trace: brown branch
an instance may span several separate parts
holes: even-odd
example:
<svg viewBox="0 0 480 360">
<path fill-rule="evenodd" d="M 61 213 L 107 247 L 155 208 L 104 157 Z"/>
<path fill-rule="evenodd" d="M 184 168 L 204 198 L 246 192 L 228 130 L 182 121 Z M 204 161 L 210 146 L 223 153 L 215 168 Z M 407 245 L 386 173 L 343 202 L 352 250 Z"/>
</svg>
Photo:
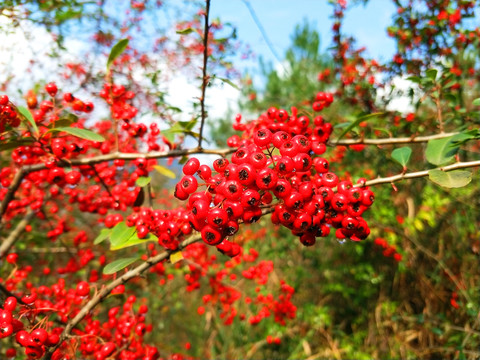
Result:
<svg viewBox="0 0 480 360">
<path fill-rule="evenodd" d="M 29 210 L 29 211 L 23 219 L 19 221 L 15 228 L 9 235 L 5 240 L 3 240 L 0 246 L 0 259 L 4 257 L 9 252 L 11 248 L 19 238 L 22 233 L 33 218 L 35 216 L 35 212 L 33 210 Z"/>
<path fill-rule="evenodd" d="M 9 188 L 5 196 L 0 205 L 0 221 L 7 209 L 8 205 L 13 198 L 15 193 L 20 185 L 23 178 L 26 174 L 26 173 L 22 167 L 15 175 Z M 1 224 L 0 227 L 1 229 Z"/>
<path fill-rule="evenodd" d="M 147 270 L 158 263 L 169 258 L 171 254 L 183 249 L 189 245 L 201 241 L 201 237 L 192 237 L 184 241 L 180 244 L 179 249 L 174 251 L 168 250 L 155 256 L 151 257 L 141 264 L 119 277 L 103 288 L 81 309 L 73 319 L 69 320 L 60 336 L 60 340 L 56 346 L 51 348 L 45 353 L 44 358 L 46 360 L 50 359 L 54 351 L 59 348 L 62 343 L 69 337 L 71 332 L 80 322 L 86 316 L 111 293 L 114 288 L 127 282 L 130 280 L 139 276 Z"/>
<path fill-rule="evenodd" d="M 198 147 L 200 150 L 202 147 L 203 135 L 203 131 L 206 118 L 205 103 L 206 90 L 209 80 L 207 73 L 208 55 L 208 49 L 209 23 L 210 0 L 206 0 L 205 17 L 205 22 L 203 40 L 203 56 L 202 79 L 202 83 L 200 103 L 201 109 L 201 121 L 199 134 Z"/>
<path fill-rule="evenodd" d="M 227 148 L 215 150 L 205 149 L 197 149 L 187 149 L 164 151 L 158 151 L 147 153 L 123 153 L 115 152 L 110 154 L 91 157 L 89 158 L 73 159 L 69 161 L 62 161 L 57 164 L 58 167 L 89 165 L 121 159 L 131 161 L 135 160 L 139 158 L 153 159 L 179 157 L 196 154 L 209 154 L 223 156 L 234 152 L 236 149 Z M 45 164 L 41 163 L 37 164 L 23 166 L 16 174 L 0 206 L 0 220 L 6 212 L 9 203 L 13 198 L 24 177 L 29 173 L 45 169 L 47 168 Z"/>
<path fill-rule="evenodd" d="M 1 284 L 0 285 L 0 292 L 4 293 L 8 297 L 12 297 L 16 298 L 17 302 L 23 305 L 26 305 L 24 301 L 18 296 L 11 292 L 7 289 Z"/>
<path fill-rule="evenodd" d="M 425 170 L 416 172 L 404 173 L 388 177 L 380 178 L 369 180 L 362 184 L 354 185 L 358 187 L 375 185 L 382 184 L 386 184 L 404 180 L 406 179 L 419 178 L 428 176 L 430 170 Z M 475 161 L 467 162 L 459 162 L 446 166 L 441 167 L 435 169 L 446 172 L 454 170 L 461 169 L 476 167 L 480 167 L 480 160 Z"/>
<path fill-rule="evenodd" d="M 452 132 L 450 133 L 442 133 L 433 135 L 423 136 L 406 137 L 396 138 L 372 139 L 366 139 L 362 138 L 354 139 L 349 139 L 337 140 L 333 139 L 329 140 L 328 145 L 332 146 L 345 145 L 353 145 L 357 144 L 372 145 L 393 145 L 402 144 L 417 143 L 428 142 L 429 140 L 445 138 L 450 136 L 457 135 L 459 132 Z"/>
</svg>

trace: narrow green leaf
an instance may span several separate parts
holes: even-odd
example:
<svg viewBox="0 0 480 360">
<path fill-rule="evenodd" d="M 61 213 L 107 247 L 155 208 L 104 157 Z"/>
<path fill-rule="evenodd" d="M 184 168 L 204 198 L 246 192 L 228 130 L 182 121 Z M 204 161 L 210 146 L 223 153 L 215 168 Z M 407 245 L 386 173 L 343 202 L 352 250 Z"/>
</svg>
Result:
<svg viewBox="0 0 480 360">
<path fill-rule="evenodd" d="M 51 132 L 65 132 L 80 138 L 93 141 L 102 142 L 106 140 L 100 135 L 92 131 L 85 129 L 76 128 L 72 127 L 61 127 L 57 128 L 54 128 L 48 131 Z"/>
<path fill-rule="evenodd" d="M 378 113 L 374 113 L 362 116 L 358 118 L 349 125 L 342 133 L 338 138 L 337 140 L 341 140 L 349 131 L 360 124 L 361 122 L 370 120 L 381 115 L 383 115 L 383 113 L 379 112 Z"/>
<path fill-rule="evenodd" d="M 195 31 L 190 27 L 185 29 L 179 30 L 177 30 L 176 33 L 182 35 L 187 35 Z"/>
<path fill-rule="evenodd" d="M 136 181 L 136 185 L 140 187 L 144 187 L 150 183 L 151 179 L 150 177 L 139 177 Z"/>
<path fill-rule="evenodd" d="M 5 143 L 0 143 L 0 151 L 3 151 L 12 149 L 17 148 L 17 147 L 31 144 L 35 142 L 33 138 L 26 138 L 22 139 L 13 139 Z"/>
<path fill-rule="evenodd" d="M 231 86 L 237 90 L 241 91 L 240 90 L 240 88 L 230 80 L 226 78 L 220 77 L 215 77 L 218 79 L 225 83 L 226 83 Z"/>
<path fill-rule="evenodd" d="M 448 188 L 456 188 L 463 187 L 467 185 L 471 182 L 472 178 L 472 173 L 468 171 L 458 170 L 447 172 L 438 169 L 434 169 L 429 171 L 429 179 L 433 182 L 443 187 Z"/>
<path fill-rule="evenodd" d="M 39 132 L 38 128 L 34 120 L 32 115 L 29 110 L 26 107 L 20 106 L 18 107 L 17 108 L 18 112 L 22 115 L 24 119 L 26 119 L 29 124 L 33 129 L 35 134 L 38 134 Z"/>
<path fill-rule="evenodd" d="M 105 228 L 101 230 L 99 234 L 95 239 L 94 241 L 94 245 L 97 245 L 101 243 L 109 237 L 112 231 L 112 229 Z"/>
<path fill-rule="evenodd" d="M 451 147 L 460 146 L 464 144 L 470 140 L 479 138 L 480 133 L 479 129 L 473 129 L 471 130 L 465 131 L 451 137 L 450 144 Z"/>
<path fill-rule="evenodd" d="M 438 71 L 435 69 L 428 69 L 426 72 L 426 74 L 428 77 L 429 78 L 433 81 L 435 81 L 436 77 L 437 77 Z"/>
<path fill-rule="evenodd" d="M 412 153 L 412 149 L 410 147 L 406 146 L 404 147 L 398 148 L 392 151 L 392 158 L 405 168 L 410 159 Z"/>
<path fill-rule="evenodd" d="M 106 265 L 103 270 L 103 273 L 107 275 L 113 274 L 123 269 L 140 259 L 139 257 L 131 257 L 127 258 L 124 258 L 113 261 L 113 262 Z"/>
<path fill-rule="evenodd" d="M 109 72 L 112 64 L 117 57 L 124 52 L 128 45 L 129 41 L 128 39 L 123 39 L 119 41 L 112 47 L 112 48 L 107 61 L 107 72 Z"/>
<path fill-rule="evenodd" d="M 472 101 L 472 105 L 476 106 L 480 106 L 480 98 L 477 98 Z"/>
<path fill-rule="evenodd" d="M 152 234 L 148 234 L 148 236 L 142 239 L 138 238 L 137 233 L 136 231 L 127 241 L 121 244 L 115 246 L 111 246 L 110 250 L 114 251 L 117 250 L 141 244 L 152 241 L 157 242 L 159 238 Z"/>
<path fill-rule="evenodd" d="M 173 132 L 170 130 L 165 130 L 160 133 L 171 143 L 173 143 L 175 139 L 175 132 Z"/>
<path fill-rule="evenodd" d="M 160 165 L 155 165 L 154 168 L 156 171 L 163 175 L 172 179 L 174 179 L 176 178 L 176 174 L 172 171 L 171 170 Z"/>
<path fill-rule="evenodd" d="M 113 248 L 114 247 L 119 246 L 119 245 L 124 243 L 134 234 L 136 230 L 135 226 L 129 227 L 127 226 L 125 222 L 120 222 L 113 228 L 110 237 L 110 242 Z"/>
<path fill-rule="evenodd" d="M 425 154 L 428 162 L 435 165 L 442 165 L 452 161 L 456 152 L 458 151 L 458 146 L 452 146 L 451 141 L 452 137 L 448 137 L 446 138 L 431 140 L 428 142 L 427 147 Z"/>
<path fill-rule="evenodd" d="M 420 77 L 416 76 L 411 76 L 406 79 L 408 80 L 415 83 L 419 84 L 421 80 Z"/>
</svg>

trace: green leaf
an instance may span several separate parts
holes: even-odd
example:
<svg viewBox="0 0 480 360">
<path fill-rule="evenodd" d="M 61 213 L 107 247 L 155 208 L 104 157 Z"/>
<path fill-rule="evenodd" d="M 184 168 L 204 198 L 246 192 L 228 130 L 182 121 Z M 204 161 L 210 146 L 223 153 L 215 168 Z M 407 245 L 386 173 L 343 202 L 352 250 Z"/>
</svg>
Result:
<svg viewBox="0 0 480 360">
<path fill-rule="evenodd" d="M 432 81 L 436 81 L 435 80 L 437 76 L 438 71 L 435 69 L 428 69 L 426 72 L 427 77 L 431 79 Z"/>
<path fill-rule="evenodd" d="M 119 41 L 112 47 L 112 48 L 107 61 L 107 72 L 109 72 L 112 64 L 117 57 L 124 52 L 128 45 L 129 41 L 128 39 L 123 39 Z"/>
<path fill-rule="evenodd" d="M 383 115 L 383 113 L 379 112 L 378 113 L 374 113 L 362 116 L 358 118 L 347 127 L 338 138 L 337 141 L 342 139 L 349 131 L 360 124 L 361 122 L 370 120 L 381 115 Z"/>
<path fill-rule="evenodd" d="M 141 258 L 137 257 L 130 257 L 128 258 L 124 258 L 113 261 L 113 262 L 106 265 L 103 270 L 103 273 L 107 275 L 113 274 L 121 270 L 130 265 Z"/>
<path fill-rule="evenodd" d="M 408 80 L 415 83 L 419 84 L 421 80 L 420 77 L 416 76 L 411 76 L 406 79 Z"/>
<path fill-rule="evenodd" d="M 474 99 L 472 102 L 472 105 L 476 106 L 480 106 L 480 98 L 476 98 L 478 99 Z"/>
<path fill-rule="evenodd" d="M 116 247 L 124 243 L 134 234 L 136 230 L 136 226 L 128 227 L 125 222 L 120 222 L 113 228 L 110 237 L 110 242 L 112 247 Z"/>
<path fill-rule="evenodd" d="M 78 121 L 78 116 L 75 115 L 71 113 L 66 113 L 63 115 L 61 115 L 59 120 L 55 121 L 55 123 L 51 122 L 48 126 L 50 129 L 55 127 L 68 127 L 72 124 Z"/>
<path fill-rule="evenodd" d="M 112 229 L 105 228 L 101 230 L 99 235 L 95 238 L 94 243 L 94 245 L 97 245 L 101 243 L 109 237 L 112 231 Z"/>
<path fill-rule="evenodd" d="M 170 130 L 165 130 L 160 133 L 171 143 L 173 143 L 175 139 L 175 132 L 174 132 Z"/>
<path fill-rule="evenodd" d="M 54 128 L 48 131 L 51 132 L 65 132 L 80 138 L 93 141 L 102 142 L 106 140 L 100 135 L 92 131 L 85 129 L 76 128 L 72 127 L 61 127 L 57 128 Z"/>
<path fill-rule="evenodd" d="M 215 77 L 218 79 L 225 83 L 226 83 L 231 86 L 237 90 L 241 91 L 240 90 L 240 88 L 230 80 L 226 78 L 220 77 Z"/>
<path fill-rule="evenodd" d="M 140 187 L 144 187 L 150 183 L 151 179 L 150 177 L 139 177 L 136 181 L 136 185 Z"/>
<path fill-rule="evenodd" d="M 426 158 L 429 163 L 436 165 L 442 165 L 446 163 L 451 162 L 454 158 L 455 153 L 458 151 L 458 146 L 452 147 L 451 143 L 452 137 L 446 137 L 446 138 L 430 140 L 427 145 L 426 153 Z"/>
<path fill-rule="evenodd" d="M 127 241 L 121 244 L 115 246 L 111 246 L 110 250 L 114 251 L 117 250 L 141 244 L 152 241 L 157 242 L 159 238 L 152 234 L 148 234 L 148 236 L 142 239 L 138 238 L 137 233 L 136 231 Z"/>
<path fill-rule="evenodd" d="M 471 182 L 472 178 L 472 173 L 468 171 L 459 170 L 447 172 L 438 169 L 434 169 L 429 171 L 429 179 L 433 182 L 443 187 L 448 188 L 456 188 L 463 187 L 467 185 Z"/>
<path fill-rule="evenodd" d="M 410 159 L 412 153 L 412 149 L 410 147 L 406 146 L 404 147 L 398 148 L 392 151 L 392 158 L 405 168 Z"/>
<path fill-rule="evenodd" d="M 35 134 L 38 134 L 39 132 L 38 128 L 34 120 L 32 115 L 28 109 L 22 106 L 18 106 L 20 107 L 17 107 L 18 112 L 22 115 L 24 119 L 26 119 L 29 124 L 33 129 Z"/>
<path fill-rule="evenodd" d="M 473 129 L 471 130 L 465 131 L 460 133 L 453 136 L 452 137 L 450 141 L 450 146 L 452 147 L 456 146 L 460 146 L 473 139 L 478 139 L 480 135 L 480 133 L 479 129 Z"/>
<path fill-rule="evenodd" d="M 182 35 L 187 35 L 195 31 L 190 27 L 185 29 L 179 30 L 177 30 L 176 33 Z"/>
<path fill-rule="evenodd" d="M 156 171 L 163 175 L 172 179 L 174 179 L 176 178 L 176 174 L 172 171 L 171 170 L 160 165 L 155 165 L 154 168 Z"/>
</svg>

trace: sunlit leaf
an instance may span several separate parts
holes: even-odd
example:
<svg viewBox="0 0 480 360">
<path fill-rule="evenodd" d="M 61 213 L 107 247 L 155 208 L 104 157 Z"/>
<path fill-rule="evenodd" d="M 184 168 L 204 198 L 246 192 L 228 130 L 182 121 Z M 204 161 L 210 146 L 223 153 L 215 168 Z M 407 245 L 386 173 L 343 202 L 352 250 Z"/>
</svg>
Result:
<svg viewBox="0 0 480 360">
<path fill-rule="evenodd" d="M 435 80 L 437 76 L 438 72 L 436 69 L 428 69 L 426 72 L 427 77 L 431 79 L 432 81 L 436 81 Z"/>
<path fill-rule="evenodd" d="M 170 255 L 170 261 L 173 265 L 174 264 L 184 259 L 184 257 L 181 251 L 179 251 Z"/>
<path fill-rule="evenodd" d="M 148 234 L 148 236 L 142 239 L 141 239 L 137 236 L 137 232 L 135 232 L 128 240 L 123 243 L 120 244 L 115 246 L 111 246 L 110 250 L 114 251 L 117 250 L 137 245 L 146 243 L 147 242 L 152 242 L 150 241 L 158 242 L 158 238 L 154 235 L 152 234 Z"/>
<path fill-rule="evenodd" d="M 195 31 L 190 27 L 185 29 L 179 30 L 177 30 L 176 33 L 182 35 L 187 35 Z"/>
<path fill-rule="evenodd" d="M 220 77 L 215 77 L 218 79 L 227 84 L 240 91 L 240 88 L 230 80 L 226 78 Z"/>
<path fill-rule="evenodd" d="M 410 159 L 412 153 L 412 149 L 410 147 L 406 146 L 404 147 L 398 148 L 392 151 L 392 158 L 405 168 Z"/>
<path fill-rule="evenodd" d="M 125 222 L 120 222 L 113 228 L 110 237 L 110 242 L 112 246 L 112 247 L 116 247 L 124 243 L 134 234 L 136 230 L 136 226 L 128 227 Z"/>
<path fill-rule="evenodd" d="M 471 182 L 472 178 L 472 173 L 468 171 L 458 170 L 447 172 L 438 169 L 434 169 L 429 171 L 429 179 L 433 182 L 443 187 L 450 188 L 456 188 L 463 187 L 467 185 Z"/>
<path fill-rule="evenodd" d="M 112 231 L 112 229 L 105 228 L 101 230 L 99 234 L 95 239 L 94 241 L 94 245 L 100 244 L 101 243 L 109 237 Z"/>
<path fill-rule="evenodd" d="M 117 272 L 123 269 L 140 259 L 139 257 L 127 257 L 129 258 L 124 258 L 113 261 L 113 262 L 106 265 L 103 270 L 103 273 L 107 275 L 116 273 Z"/>
<path fill-rule="evenodd" d="M 370 120 L 377 117 L 381 115 L 383 115 L 383 113 L 379 112 L 378 113 L 374 113 L 362 116 L 358 118 L 349 125 L 342 133 L 338 138 L 337 140 L 338 140 L 342 139 L 345 135 L 355 127 L 359 125 L 361 122 Z"/>
<path fill-rule="evenodd" d="M 174 179 L 176 178 L 176 174 L 174 172 L 167 168 L 163 166 L 159 165 L 155 165 L 154 168 L 156 171 L 163 175 L 172 179 Z"/>
<path fill-rule="evenodd" d="M 139 177 L 136 181 L 136 185 L 140 187 L 144 187 L 150 183 L 151 179 L 150 177 Z"/>
<path fill-rule="evenodd" d="M 430 140 L 427 145 L 427 148 L 425 153 L 427 161 L 432 164 L 437 165 L 442 165 L 447 163 L 453 161 L 455 153 L 458 151 L 458 146 L 456 147 L 451 145 L 451 141 L 452 137 L 446 137 L 446 138 Z"/>
<path fill-rule="evenodd" d="M 57 127 L 59 128 L 54 128 L 48 131 L 51 132 L 65 132 L 77 137 L 92 141 L 102 142 L 106 140 L 100 135 L 90 130 L 71 127 Z"/>
<path fill-rule="evenodd" d="M 128 45 L 129 41 L 128 39 L 121 39 L 123 40 L 118 41 L 112 48 L 107 61 L 107 72 L 109 72 L 112 64 L 119 55 L 120 55 L 124 52 Z"/>
<path fill-rule="evenodd" d="M 28 109 L 22 106 L 18 106 L 20 107 L 17 107 L 17 111 L 22 115 L 24 119 L 26 119 L 29 124 L 33 129 L 35 134 L 38 134 L 39 132 L 38 128 L 34 120 L 32 115 Z"/>
</svg>

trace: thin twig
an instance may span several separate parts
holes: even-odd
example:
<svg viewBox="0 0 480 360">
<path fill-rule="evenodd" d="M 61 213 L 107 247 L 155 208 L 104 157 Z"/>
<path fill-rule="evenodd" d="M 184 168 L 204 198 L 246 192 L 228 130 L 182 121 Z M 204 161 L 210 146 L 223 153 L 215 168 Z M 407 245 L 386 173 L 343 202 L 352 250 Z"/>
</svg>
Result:
<svg viewBox="0 0 480 360">
<path fill-rule="evenodd" d="M 29 210 L 29 211 L 23 219 L 18 222 L 15 228 L 4 241 L 0 244 L 0 259 L 4 257 L 10 250 L 15 243 L 17 241 L 27 225 L 28 225 L 35 215 L 35 213 L 33 210 Z"/>
<path fill-rule="evenodd" d="M 380 178 L 369 180 L 364 183 L 356 185 L 354 185 L 358 187 L 367 186 L 391 183 L 414 178 L 419 178 L 429 176 L 429 170 L 425 170 L 423 171 L 413 172 L 395 175 L 393 176 Z M 461 169 L 476 167 L 480 167 L 480 160 L 475 161 L 467 162 L 458 162 L 454 164 L 434 169 L 439 170 L 446 172 L 454 170 Z"/>
<path fill-rule="evenodd" d="M 199 134 L 198 147 L 200 150 L 202 147 L 203 135 L 203 131 L 206 118 L 205 102 L 206 90 L 209 80 L 207 73 L 208 55 L 208 49 L 209 23 L 210 0 L 206 0 L 205 19 L 204 33 L 203 44 L 204 49 L 203 54 L 202 82 L 201 95 L 200 101 L 201 111 L 201 121 Z"/>
<path fill-rule="evenodd" d="M 95 166 L 96 165 L 91 164 L 90 167 L 92 168 L 96 175 L 99 179 L 104 188 L 107 192 L 114 202 L 118 204 L 118 202 L 115 198 L 114 196 L 111 192 L 108 186 L 98 172 Z"/>
<path fill-rule="evenodd" d="M 452 132 L 450 133 L 443 133 L 432 135 L 424 136 L 406 137 L 396 138 L 374 139 L 366 139 L 362 138 L 354 139 L 349 139 L 337 140 L 333 139 L 329 140 L 328 145 L 332 146 L 341 145 L 353 145 L 357 144 L 372 145 L 394 145 L 399 144 L 418 143 L 427 142 L 431 140 L 444 138 L 456 135 L 459 133 L 457 132 Z"/>
</svg>

